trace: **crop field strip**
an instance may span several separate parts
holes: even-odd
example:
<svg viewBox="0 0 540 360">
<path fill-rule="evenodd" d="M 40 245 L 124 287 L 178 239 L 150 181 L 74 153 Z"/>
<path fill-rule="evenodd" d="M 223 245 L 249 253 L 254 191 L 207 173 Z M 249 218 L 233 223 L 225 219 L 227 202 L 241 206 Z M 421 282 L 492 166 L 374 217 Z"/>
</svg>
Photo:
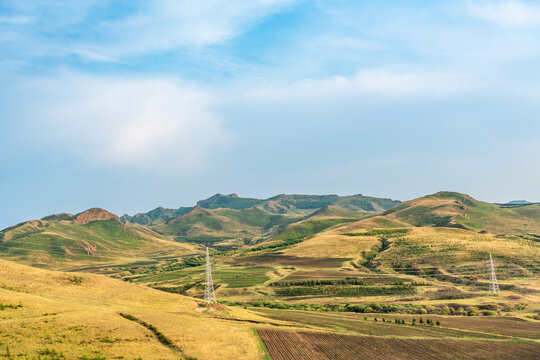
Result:
<svg viewBox="0 0 540 360">
<path fill-rule="evenodd" d="M 386 360 L 410 360 L 431 359 L 435 360 L 476 359 L 533 359 L 540 357 L 540 344 L 528 342 L 463 340 L 437 339 L 410 339 L 367 336 L 346 335 L 318 332 L 296 332 L 263 328 L 259 328 L 258 333 L 273 360 L 344 360 L 355 359 Z"/>
<path fill-rule="evenodd" d="M 440 327 L 417 325 L 400 325 L 378 322 L 374 322 L 372 316 L 367 321 L 357 316 L 345 316 L 341 314 L 318 313 L 314 312 L 296 311 L 289 310 L 285 311 L 269 309 L 256 310 L 260 314 L 275 320 L 294 322 L 304 326 L 317 327 L 321 329 L 336 331 L 334 330 L 344 331 L 358 335 L 386 336 L 428 338 L 491 339 L 511 339 L 511 337 L 494 333 L 486 333 L 478 331 L 455 328 Z M 388 318 L 387 314 L 375 314 L 380 319 L 385 316 Z"/>
</svg>

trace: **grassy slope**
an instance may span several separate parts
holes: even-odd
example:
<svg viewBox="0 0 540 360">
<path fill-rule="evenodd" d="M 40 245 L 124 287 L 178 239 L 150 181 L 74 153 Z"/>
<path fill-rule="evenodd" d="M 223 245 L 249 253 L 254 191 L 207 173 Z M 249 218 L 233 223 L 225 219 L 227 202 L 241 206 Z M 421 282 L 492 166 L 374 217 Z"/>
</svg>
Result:
<svg viewBox="0 0 540 360">
<path fill-rule="evenodd" d="M 62 273 L 32 268 L 0 260 L 0 302 L 7 304 L 22 304 L 18 309 L 6 308 L 0 312 L 1 354 L 8 347 L 11 354 L 34 359 L 46 351 L 62 353 L 69 359 L 77 359 L 83 356 L 92 358 L 100 354 L 108 359 L 114 358 L 176 359 L 190 356 L 199 359 L 257 359 L 259 355 L 258 343 L 247 326 L 240 322 L 231 322 L 215 320 L 195 311 L 196 303 L 189 298 L 162 292 L 97 275 Z M 154 326 L 182 350 L 176 351 L 162 344 L 145 328 L 120 316 L 120 312 L 129 314 Z M 226 316 L 249 316 L 239 309 L 235 309 Z"/>
<path fill-rule="evenodd" d="M 209 198 L 198 202 L 196 206 L 206 209 L 225 209 L 240 210 L 252 208 L 258 208 L 273 214 L 282 214 L 297 215 L 308 214 L 321 208 L 328 206 L 332 206 L 352 211 L 357 211 L 380 212 L 399 204 L 399 201 L 358 195 L 345 196 L 329 195 L 279 195 L 265 200 L 239 197 L 234 194 L 229 195 L 217 194 Z M 194 208 L 187 207 L 176 209 L 167 209 L 159 207 L 146 213 L 137 214 L 133 216 L 125 215 L 121 218 L 125 220 L 142 224 L 147 224 L 160 219 L 174 217 L 188 212 Z"/>
<path fill-rule="evenodd" d="M 530 234 L 540 234 L 540 204 L 515 207 L 505 207 L 476 200 L 467 195 L 450 192 L 440 192 L 436 194 L 405 202 L 387 211 L 383 215 L 391 220 L 403 221 L 415 226 L 459 227 L 475 231 L 484 231 L 499 234 L 523 235 Z"/>
<path fill-rule="evenodd" d="M 250 213 L 242 213 L 232 210 L 228 212 L 224 213 L 217 210 L 210 210 L 199 207 L 197 207 L 187 213 L 173 218 L 162 219 L 154 223 L 151 228 L 160 233 L 171 236 L 177 241 L 188 242 L 220 242 L 225 240 L 241 238 L 252 238 L 260 236 L 262 232 L 258 224 L 270 220 L 266 215 Z"/>
<path fill-rule="evenodd" d="M 193 251 L 192 246 L 171 242 L 161 237 L 156 233 L 137 225 L 123 224 L 114 219 L 102 221 L 95 221 L 85 224 L 75 224 L 67 222 L 36 220 L 24 223 L 5 232 L 0 244 L 1 256 L 32 265 L 55 268 L 115 261 L 120 262 L 131 259 L 143 259 L 149 256 L 155 257 L 175 254 L 179 256 Z M 87 250 L 91 246 L 95 246 L 95 250 L 89 254 Z"/>
</svg>

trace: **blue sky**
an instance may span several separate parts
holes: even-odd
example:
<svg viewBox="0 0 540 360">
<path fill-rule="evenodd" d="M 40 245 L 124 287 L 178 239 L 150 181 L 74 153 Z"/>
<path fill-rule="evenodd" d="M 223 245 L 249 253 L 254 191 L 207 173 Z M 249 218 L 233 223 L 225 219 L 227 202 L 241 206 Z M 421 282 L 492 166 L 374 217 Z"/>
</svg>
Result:
<svg viewBox="0 0 540 360">
<path fill-rule="evenodd" d="M 405 200 L 442 190 L 462 191 L 485 201 L 505 201 L 522 198 L 540 202 L 540 3 L 533 1 L 458 0 L 448 1 L 318 1 L 284 0 L 196 1 L 169 0 L 123 1 L 89 0 L 0 0 L 0 229 L 28 219 L 64 211 L 75 213 L 96 205 L 120 214 L 146 211 L 158 206 L 174 207 L 190 205 L 217 192 L 264 198 L 280 193 L 309 193 L 364 194 Z"/>
</svg>

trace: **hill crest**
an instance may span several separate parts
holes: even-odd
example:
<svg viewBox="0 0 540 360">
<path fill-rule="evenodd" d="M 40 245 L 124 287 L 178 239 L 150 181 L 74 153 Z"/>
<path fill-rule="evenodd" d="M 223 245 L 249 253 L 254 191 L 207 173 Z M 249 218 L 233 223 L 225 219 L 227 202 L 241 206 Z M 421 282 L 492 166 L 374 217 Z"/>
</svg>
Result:
<svg viewBox="0 0 540 360">
<path fill-rule="evenodd" d="M 74 216 L 73 220 L 72 220 L 74 224 L 86 224 L 93 221 L 100 221 L 114 219 L 120 222 L 118 216 L 103 209 L 99 208 L 91 208 Z"/>
</svg>

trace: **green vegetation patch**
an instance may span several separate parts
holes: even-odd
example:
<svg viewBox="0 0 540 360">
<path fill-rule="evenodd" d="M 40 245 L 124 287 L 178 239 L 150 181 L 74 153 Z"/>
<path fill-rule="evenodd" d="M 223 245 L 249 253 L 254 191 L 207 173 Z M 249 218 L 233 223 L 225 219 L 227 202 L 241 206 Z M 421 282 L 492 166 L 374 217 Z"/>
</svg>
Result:
<svg viewBox="0 0 540 360">
<path fill-rule="evenodd" d="M 388 237 L 395 236 L 399 236 L 404 235 L 410 233 L 411 229 L 401 228 L 399 229 L 377 229 L 364 232 L 357 232 L 345 233 L 341 235 L 352 236 L 377 236 L 384 235 Z"/>
<path fill-rule="evenodd" d="M 363 286 L 333 286 L 293 287 L 289 287 L 279 288 L 275 290 L 275 295 L 280 296 L 306 296 L 310 295 L 335 296 L 371 296 L 384 295 L 407 294 L 414 294 L 415 290 L 413 286 L 407 285 L 401 285 L 385 287 Z"/>
<path fill-rule="evenodd" d="M 249 287 L 261 284 L 269 280 L 265 273 L 269 271 L 269 268 L 236 268 L 218 268 L 213 273 L 214 280 L 216 284 L 226 284 L 230 288 L 240 288 Z"/>
<path fill-rule="evenodd" d="M 139 319 L 131 315 L 122 313 L 118 314 L 128 320 L 130 320 L 136 322 L 140 324 L 149 330 L 155 335 L 159 342 L 168 347 L 175 350 L 180 351 L 182 350 L 154 326 Z"/>
<path fill-rule="evenodd" d="M 17 309 L 22 307 L 22 304 L 13 304 L 5 303 L 0 301 L 0 310 L 9 309 Z"/>
<path fill-rule="evenodd" d="M 275 215 L 259 209 L 257 207 L 252 209 L 245 209 L 241 210 L 225 209 L 219 211 L 220 215 L 227 217 L 239 223 L 258 227 L 269 228 L 278 223 L 283 219 L 283 215 Z"/>
</svg>

